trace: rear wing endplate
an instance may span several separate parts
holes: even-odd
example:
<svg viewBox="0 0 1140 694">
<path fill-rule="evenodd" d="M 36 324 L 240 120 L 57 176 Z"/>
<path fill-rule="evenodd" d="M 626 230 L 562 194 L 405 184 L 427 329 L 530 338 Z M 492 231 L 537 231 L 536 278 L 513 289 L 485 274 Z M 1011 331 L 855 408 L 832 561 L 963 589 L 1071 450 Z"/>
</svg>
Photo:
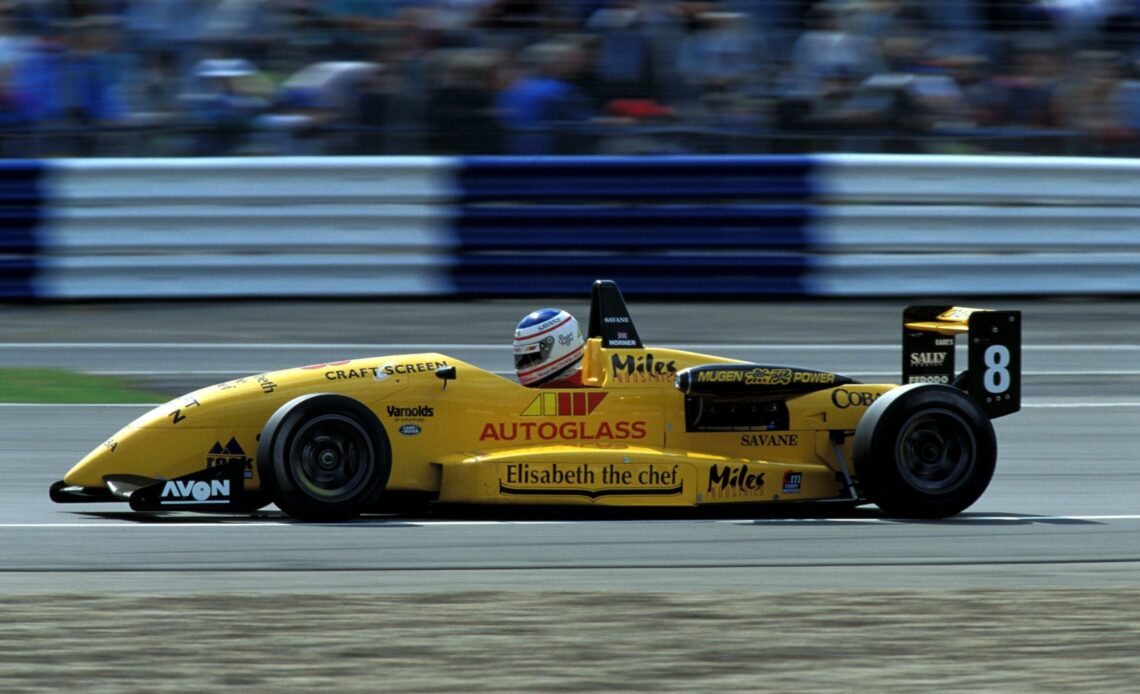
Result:
<svg viewBox="0 0 1140 694">
<path fill-rule="evenodd" d="M 907 307 L 903 314 L 903 348 L 902 383 L 937 383 L 955 386 L 969 393 L 979 404 L 991 419 L 1017 412 L 1020 408 L 1021 376 L 1021 312 L 992 310 L 953 306 L 916 305 Z M 968 368 L 960 374 L 955 371 L 956 336 L 966 334 Z"/>
<path fill-rule="evenodd" d="M 600 338 L 604 348 L 643 348 L 643 344 L 634 325 L 626 304 L 618 285 L 613 280 L 596 280 L 592 288 L 591 303 L 588 331 L 588 338 Z"/>
</svg>

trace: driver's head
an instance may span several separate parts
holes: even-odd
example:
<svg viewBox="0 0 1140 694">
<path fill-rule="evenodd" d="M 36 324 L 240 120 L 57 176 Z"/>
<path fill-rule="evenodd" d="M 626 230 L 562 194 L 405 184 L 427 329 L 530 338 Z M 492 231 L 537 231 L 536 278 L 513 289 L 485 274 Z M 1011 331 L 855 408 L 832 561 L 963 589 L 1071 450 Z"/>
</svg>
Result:
<svg viewBox="0 0 1140 694">
<path fill-rule="evenodd" d="M 513 343 L 514 363 L 520 383 L 529 386 L 538 386 L 574 372 L 583 358 L 584 340 L 578 323 L 572 315 L 562 309 L 544 308 L 528 314 L 516 326 Z"/>
</svg>

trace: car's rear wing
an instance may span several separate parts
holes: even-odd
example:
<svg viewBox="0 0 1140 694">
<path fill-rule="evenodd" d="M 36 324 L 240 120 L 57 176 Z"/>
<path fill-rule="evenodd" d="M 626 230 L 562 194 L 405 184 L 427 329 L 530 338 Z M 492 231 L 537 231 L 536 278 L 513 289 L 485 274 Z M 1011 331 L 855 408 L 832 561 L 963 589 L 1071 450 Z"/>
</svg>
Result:
<svg viewBox="0 0 1140 694">
<path fill-rule="evenodd" d="M 596 280 L 592 286 L 591 306 L 588 329 L 588 338 L 601 338 L 603 348 L 627 348 L 640 349 L 644 346 L 633 323 L 625 301 L 617 284 L 611 280 Z"/>
<path fill-rule="evenodd" d="M 938 383 L 952 385 L 968 392 L 991 418 L 1012 414 L 1020 409 L 1021 372 L 1021 312 L 949 306 L 916 305 L 907 307 L 903 314 L 903 348 L 902 383 Z M 959 374 L 955 370 L 955 348 L 957 334 L 967 334 L 967 369 Z"/>
</svg>

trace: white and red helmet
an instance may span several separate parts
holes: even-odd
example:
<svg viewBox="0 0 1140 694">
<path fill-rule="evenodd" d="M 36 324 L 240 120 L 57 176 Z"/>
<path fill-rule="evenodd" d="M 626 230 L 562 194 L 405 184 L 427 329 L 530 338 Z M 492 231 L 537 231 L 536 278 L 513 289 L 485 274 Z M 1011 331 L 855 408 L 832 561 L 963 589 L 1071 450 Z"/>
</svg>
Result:
<svg viewBox="0 0 1140 694">
<path fill-rule="evenodd" d="M 517 325 L 513 341 L 514 363 L 520 383 L 529 386 L 538 386 L 573 372 L 582 360 L 585 343 L 577 320 L 563 309 L 545 308 L 529 313 Z"/>
</svg>

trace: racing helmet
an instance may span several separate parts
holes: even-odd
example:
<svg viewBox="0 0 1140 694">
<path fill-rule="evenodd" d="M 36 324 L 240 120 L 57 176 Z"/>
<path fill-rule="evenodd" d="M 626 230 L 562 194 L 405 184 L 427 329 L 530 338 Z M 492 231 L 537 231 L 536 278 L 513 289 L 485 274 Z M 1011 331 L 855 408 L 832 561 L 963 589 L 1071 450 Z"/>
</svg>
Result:
<svg viewBox="0 0 1140 694">
<path fill-rule="evenodd" d="M 577 320 L 563 309 L 545 308 L 530 313 L 519 322 L 514 333 L 513 348 L 515 367 L 520 383 L 529 386 L 541 385 L 573 371 L 582 360 L 585 342 Z"/>
</svg>

